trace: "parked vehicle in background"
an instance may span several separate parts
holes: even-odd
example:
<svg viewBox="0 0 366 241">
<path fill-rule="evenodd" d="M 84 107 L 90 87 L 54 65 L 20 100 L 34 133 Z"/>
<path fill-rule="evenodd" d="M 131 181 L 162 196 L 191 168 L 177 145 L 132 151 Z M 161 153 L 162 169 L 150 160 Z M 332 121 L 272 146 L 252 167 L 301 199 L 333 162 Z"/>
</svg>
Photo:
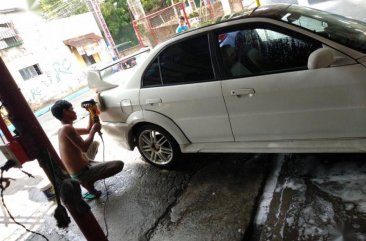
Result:
<svg viewBox="0 0 366 241">
<path fill-rule="evenodd" d="M 121 63 L 123 68 L 125 69 L 130 68 L 136 66 L 137 62 L 136 63 L 136 58 L 134 57 L 132 57 L 128 59 L 122 61 L 122 63 Z"/>
<path fill-rule="evenodd" d="M 280 4 L 260 7 L 231 17 L 215 24 L 186 32 L 155 47 L 134 69 L 128 78 L 119 79 L 111 86 L 105 86 L 103 80 L 95 81 L 92 85 L 98 92 L 97 100 L 100 104 L 104 130 L 113 133 L 125 143 L 128 149 L 138 148 L 144 159 L 153 164 L 162 167 L 170 166 L 178 159 L 181 153 L 204 152 L 270 152 L 274 153 L 291 152 L 366 152 L 366 23 L 313 9 L 294 5 Z"/>
<path fill-rule="evenodd" d="M 99 63 L 87 71 L 87 79 L 89 88 L 99 91 L 99 89 L 103 89 L 103 90 L 115 87 L 119 85 L 121 81 L 128 79 L 131 74 L 135 72 L 135 68 L 131 68 L 137 66 L 138 62 L 140 63 L 144 61 L 150 50 L 150 48 L 142 48 L 141 50 L 134 54 L 121 58 L 109 63 Z"/>
</svg>

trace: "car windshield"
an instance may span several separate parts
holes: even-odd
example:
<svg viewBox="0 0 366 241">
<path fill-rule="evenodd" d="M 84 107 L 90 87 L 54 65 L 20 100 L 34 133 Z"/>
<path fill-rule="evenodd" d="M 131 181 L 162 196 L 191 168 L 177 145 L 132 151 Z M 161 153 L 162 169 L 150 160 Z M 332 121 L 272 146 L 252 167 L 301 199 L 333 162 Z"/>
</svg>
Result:
<svg viewBox="0 0 366 241">
<path fill-rule="evenodd" d="M 280 20 L 309 30 L 319 35 L 364 53 L 366 53 L 366 23 L 356 20 L 351 19 L 338 15 L 310 8 L 306 8 L 292 5 L 283 12 L 280 17 Z"/>
</svg>

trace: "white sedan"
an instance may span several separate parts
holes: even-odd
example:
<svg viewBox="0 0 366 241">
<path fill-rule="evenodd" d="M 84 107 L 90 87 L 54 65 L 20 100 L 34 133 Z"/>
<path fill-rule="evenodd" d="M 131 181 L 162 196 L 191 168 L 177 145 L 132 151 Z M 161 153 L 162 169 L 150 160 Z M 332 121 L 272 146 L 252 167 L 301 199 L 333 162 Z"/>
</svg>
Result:
<svg viewBox="0 0 366 241">
<path fill-rule="evenodd" d="M 144 159 L 157 166 L 166 167 L 175 163 L 181 153 L 208 152 L 265 152 L 269 153 L 350 152 L 366 152 L 366 23 L 321 11 L 295 5 L 280 4 L 259 7 L 205 27 L 190 30 L 156 46 L 142 61 L 138 61 L 128 78 L 121 79 L 111 85 L 96 75 L 90 74 L 90 86 L 98 91 L 97 101 L 100 105 L 103 128 L 123 140 L 128 149 L 138 148 Z M 231 41 L 224 41 L 229 36 Z"/>
</svg>

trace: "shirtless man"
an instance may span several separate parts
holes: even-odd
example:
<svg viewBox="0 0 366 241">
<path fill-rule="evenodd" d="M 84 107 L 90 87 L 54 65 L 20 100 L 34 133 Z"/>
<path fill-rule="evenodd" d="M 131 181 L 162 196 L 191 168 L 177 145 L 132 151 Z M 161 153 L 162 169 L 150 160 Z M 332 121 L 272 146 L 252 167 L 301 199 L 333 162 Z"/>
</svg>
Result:
<svg viewBox="0 0 366 241">
<path fill-rule="evenodd" d="M 64 100 L 57 100 L 51 109 L 52 114 L 59 120 L 61 121 L 62 125 L 58 132 L 59 147 L 61 159 L 67 171 L 71 177 L 76 180 L 96 198 L 100 196 L 101 192 L 95 189 L 94 185 L 95 181 L 100 180 L 115 175 L 123 169 L 124 163 L 121 161 L 109 161 L 96 164 L 92 164 L 84 157 L 83 152 L 86 152 L 93 141 L 95 134 L 101 130 L 101 125 L 98 123 L 92 123 L 91 119 L 87 128 L 77 128 L 73 127 L 73 123 L 77 118 L 76 112 L 73 109 L 72 104 Z M 84 140 L 81 135 L 88 135 Z"/>
</svg>

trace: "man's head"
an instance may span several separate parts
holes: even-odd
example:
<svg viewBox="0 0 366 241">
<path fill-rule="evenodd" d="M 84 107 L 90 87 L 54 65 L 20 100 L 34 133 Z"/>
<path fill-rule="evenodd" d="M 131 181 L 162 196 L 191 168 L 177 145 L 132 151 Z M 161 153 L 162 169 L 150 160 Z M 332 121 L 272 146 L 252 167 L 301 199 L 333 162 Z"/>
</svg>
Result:
<svg viewBox="0 0 366 241">
<path fill-rule="evenodd" d="M 63 120 L 64 116 L 64 111 L 70 110 L 72 108 L 72 104 L 69 102 L 65 100 L 59 100 L 54 103 L 55 104 L 51 107 L 51 111 L 54 117 L 61 121 Z"/>
<path fill-rule="evenodd" d="M 232 65 L 236 60 L 236 53 L 235 48 L 229 45 L 225 45 L 221 47 L 222 56 L 225 63 L 226 62 L 230 65 Z"/>
<path fill-rule="evenodd" d="M 185 25 L 185 18 L 182 16 L 180 16 L 179 19 L 179 24 L 181 25 Z"/>
</svg>

